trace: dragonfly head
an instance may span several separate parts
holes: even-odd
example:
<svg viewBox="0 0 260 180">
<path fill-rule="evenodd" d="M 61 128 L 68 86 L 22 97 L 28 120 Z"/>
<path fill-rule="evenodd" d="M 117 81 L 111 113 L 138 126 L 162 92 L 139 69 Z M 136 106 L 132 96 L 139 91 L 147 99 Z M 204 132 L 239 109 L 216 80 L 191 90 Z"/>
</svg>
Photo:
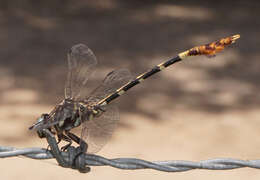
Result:
<svg viewBox="0 0 260 180">
<path fill-rule="evenodd" d="M 42 131 L 43 128 L 44 130 L 47 126 L 47 123 L 50 118 L 49 114 L 45 114 L 45 113 L 41 115 L 31 127 L 29 127 L 29 130 L 37 130 L 37 133 L 40 138 L 41 138 L 45 137 Z"/>
</svg>

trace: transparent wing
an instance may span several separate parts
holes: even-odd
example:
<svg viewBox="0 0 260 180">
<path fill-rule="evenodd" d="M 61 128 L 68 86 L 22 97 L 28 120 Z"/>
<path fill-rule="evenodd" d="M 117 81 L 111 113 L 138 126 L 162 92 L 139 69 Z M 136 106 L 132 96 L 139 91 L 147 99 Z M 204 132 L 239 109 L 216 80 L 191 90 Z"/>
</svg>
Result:
<svg viewBox="0 0 260 180">
<path fill-rule="evenodd" d="M 86 45 L 82 44 L 77 44 L 72 47 L 68 54 L 68 72 L 67 81 L 65 87 L 65 98 L 74 99 L 78 99 L 80 95 L 80 91 L 81 87 L 85 85 L 89 77 L 94 70 L 97 63 L 97 62 L 96 58 L 94 54 Z"/>
<path fill-rule="evenodd" d="M 88 145 L 87 153 L 95 153 L 99 151 L 107 142 L 111 137 L 119 121 L 119 114 L 118 110 L 115 106 L 109 105 L 105 107 L 105 112 L 100 115 L 99 117 L 95 117 L 92 119 L 85 121 L 82 125 L 81 137 Z"/>
<path fill-rule="evenodd" d="M 111 72 L 107 74 L 107 75 L 100 86 L 99 86 L 90 93 L 90 97 L 89 95 L 84 101 L 88 102 L 89 103 L 93 103 L 97 102 L 102 99 L 109 95 L 109 94 L 113 93 L 119 88 L 128 82 L 133 78 L 129 70 L 125 69 L 120 69 L 112 71 Z"/>
<path fill-rule="evenodd" d="M 87 142 L 88 146 L 88 153 L 95 153 L 99 151 L 106 143 L 110 138 L 119 121 L 119 114 L 118 109 L 114 106 L 109 104 L 101 108 L 105 111 L 101 115 L 90 120 L 83 121 L 82 125 L 81 138 Z M 130 72 L 126 69 L 118 69 L 107 74 L 101 85 L 96 88 L 85 100 L 87 103 L 94 104 L 104 98 L 108 95 L 115 92 L 119 88 L 131 80 L 132 76 Z"/>
</svg>

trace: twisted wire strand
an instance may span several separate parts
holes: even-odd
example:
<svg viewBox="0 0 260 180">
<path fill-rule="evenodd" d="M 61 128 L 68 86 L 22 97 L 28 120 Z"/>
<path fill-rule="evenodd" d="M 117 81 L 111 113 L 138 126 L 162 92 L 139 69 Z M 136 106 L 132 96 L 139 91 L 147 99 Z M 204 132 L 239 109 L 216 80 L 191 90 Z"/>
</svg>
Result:
<svg viewBox="0 0 260 180">
<path fill-rule="evenodd" d="M 186 171 L 194 169 L 219 170 L 227 170 L 246 167 L 255 168 L 260 168 L 260 160 L 243 160 L 227 158 L 222 158 L 206 160 L 201 161 L 197 162 L 177 160 L 167 161 L 156 161 L 152 162 L 139 159 L 131 158 L 120 158 L 110 159 L 100 156 L 92 154 L 84 154 L 85 158 L 85 165 L 90 166 L 110 166 L 115 168 L 131 170 L 140 169 L 152 169 L 160 171 L 171 172 L 177 172 Z M 12 147 L 8 147 L 0 146 L 0 158 L 4 158 L 18 156 L 22 155 L 23 156 L 34 159 L 50 159 L 54 158 L 51 151 L 46 149 L 40 148 L 29 148 L 19 149 Z M 69 156 L 68 152 L 62 152 L 61 154 L 63 158 L 68 160 Z"/>
</svg>

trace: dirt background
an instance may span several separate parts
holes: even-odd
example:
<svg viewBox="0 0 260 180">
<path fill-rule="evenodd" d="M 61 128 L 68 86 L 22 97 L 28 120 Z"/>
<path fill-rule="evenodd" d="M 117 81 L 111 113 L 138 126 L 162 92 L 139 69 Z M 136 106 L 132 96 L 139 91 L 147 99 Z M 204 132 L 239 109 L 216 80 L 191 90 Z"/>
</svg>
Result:
<svg viewBox="0 0 260 180">
<path fill-rule="evenodd" d="M 259 159 L 260 139 L 259 91 L 260 47 L 259 33 L 260 27 L 260 1 L 196 1 L 150 0 L 136 1 L 98 0 L 94 1 L 50 0 L 41 1 L 23 0 L 1 0 L 0 6 L 0 146 L 29 147 L 47 147 L 45 139 L 39 139 L 35 133 L 28 131 L 29 127 L 41 113 L 49 112 L 55 104 L 63 98 L 63 90 L 67 72 L 66 53 L 71 46 L 77 43 L 85 43 L 93 50 L 99 61 L 97 71 L 88 84 L 89 89 L 95 87 L 107 73 L 116 68 L 128 68 L 136 75 L 188 48 L 234 34 L 241 34 L 240 40 L 215 58 L 198 57 L 179 63 L 156 75 L 130 91 L 115 102 L 120 107 L 121 119 L 119 126 L 112 139 L 98 154 L 109 158 L 132 157 L 150 160 L 187 160 L 196 161 L 220 157 L 244 159 Z M 181 173 L 166 173 L 149 170 L 125 171 L 107 167 L 93 167 L 91 173 L 83 174 L 57 166 L 55 160 L 41 161 L 15 157 L 0 160 L 0 179 L 32 179 L 45 180 L 49 178 L 58 180 L 63 179 L 177 179 L 181 180 L 208 179 L 260 179 L 260 170 L 245 168 L 228 171 L 217 171 L 197 170 Z"/>
</svg>

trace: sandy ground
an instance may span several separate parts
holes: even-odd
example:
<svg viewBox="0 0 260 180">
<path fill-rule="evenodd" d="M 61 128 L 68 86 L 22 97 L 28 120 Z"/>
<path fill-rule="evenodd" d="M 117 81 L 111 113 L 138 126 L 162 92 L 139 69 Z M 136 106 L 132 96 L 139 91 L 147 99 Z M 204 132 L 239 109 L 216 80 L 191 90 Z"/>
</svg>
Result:
<svg viewBox="0 0 260 180">
<path fill-rule="evenodd" d="M 98 154 L 109 158 L 132 157 L 150 160 L 187 160 L 196 161 L 221 157 L 243 159 L 259 159 L 260 137 L 259 127 L 260 123 L 259 107 L 260 97 L 258 93 L 260 71 L 259 11 L 260 5 L 259 1 L 219 1 L 215 3 L 200 1 L 141 1 L 118 1 L 112 0 L 104 1 L 41 1 L 34 3 L 28 0 L 17 1 L 0 1 L 0 115 L 0 146 L 12 146 L 21 148 L 32 147 L 47 147 L 45 139 L 39 139 L 35 133 L 29 132 L 28 128 L 41 113 L 49 112 L 55 104 L 63 98 L 63 89 L 66 78 L 66 53 L 72 45 L 80 42 L 85 43 L 94 51 L 99 61 L 96 72 L 88 84 L 89 89 L 95 87 L 107 73 L 116 68 L 128 68 L 136 75 L 190 47 L 215 40 L 229 35 L 241 33 L 240 40 L 215 58 L 197 57 L 177 64 L 143 83 L 130 91 L 115 102 L 120 108 L 120 124 L 110 141 Z M 90 174 L 81 174 L 76 171 L 59 167 L 54 160 L 39 161 L 20 157 L 0 159 L 0 180 L 25 179 L 98 179 L 178 179 L 182 180 L 197 179 L 260 179 L 260 170 L 246 168 L 224 171 L 195 170 L 182 173 L 167 173 L 150 170 L 140 170 L 132 171 L 120 170 L 109 167 L 93 167 Z"/>
</svg>

